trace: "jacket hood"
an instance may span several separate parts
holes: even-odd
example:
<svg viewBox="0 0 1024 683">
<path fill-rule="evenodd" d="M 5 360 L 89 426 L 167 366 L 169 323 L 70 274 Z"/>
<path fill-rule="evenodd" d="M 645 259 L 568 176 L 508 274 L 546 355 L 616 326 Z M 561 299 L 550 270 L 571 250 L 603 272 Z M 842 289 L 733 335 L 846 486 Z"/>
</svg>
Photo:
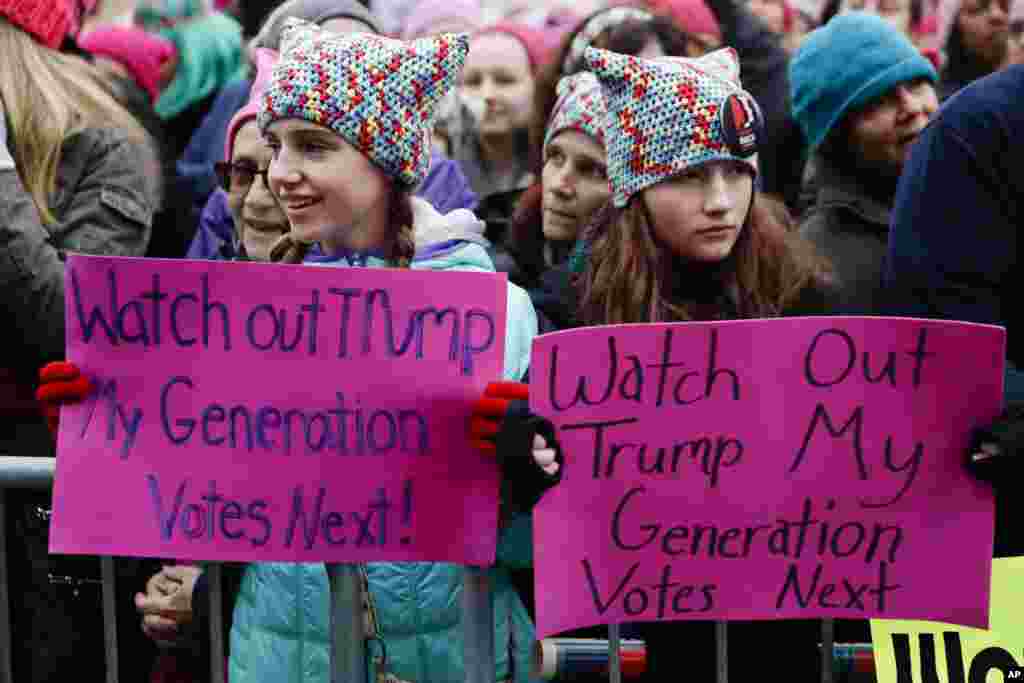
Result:
<svg viewBox="0 0 1024 683">
<path fill-rule="evenodd" d="M 493 272 L 495 268 L 486 250 L 491 245 L 484 236 L 485 224 L 467 209 L 457 209 L 446 214 L 441 214 L 425 200 L 413 196 L 412 205 L 416 251 L 413 264 L 417 267 L 439 270 L 454 268 Z"/>
</svg>

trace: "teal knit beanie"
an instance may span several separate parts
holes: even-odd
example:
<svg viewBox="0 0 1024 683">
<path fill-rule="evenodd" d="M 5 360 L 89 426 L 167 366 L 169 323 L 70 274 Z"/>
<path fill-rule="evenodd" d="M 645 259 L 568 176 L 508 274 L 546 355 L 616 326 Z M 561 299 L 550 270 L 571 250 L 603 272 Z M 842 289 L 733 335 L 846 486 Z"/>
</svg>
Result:
<svg viewBox="0 0 1024 683">
<path fill-rule="evenodd" d="M 808 34 L 791 60 L 789 70 L 790 90 L 793 116 L 801 128 L 811 149 L 817 148 L 844 116 L 876 100 L 898 84 L 922 78 L 937 82 L 938 76 L 933 66 L 904 35 L 883 18 L 869 12 L 850 12 L 836 16 L 825 25 Z"/>
</svg>

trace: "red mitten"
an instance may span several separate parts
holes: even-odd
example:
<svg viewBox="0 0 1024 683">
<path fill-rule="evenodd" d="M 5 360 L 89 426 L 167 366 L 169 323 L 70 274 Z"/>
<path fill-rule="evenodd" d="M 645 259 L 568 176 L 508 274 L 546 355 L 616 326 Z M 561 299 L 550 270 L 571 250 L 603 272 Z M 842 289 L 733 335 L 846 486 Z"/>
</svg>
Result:
<svg viewBox="0 0 1024 683">
<path fill-rule="evenodd" d="M 474 403 L 470 425 L 470 442 L 483 452 L 493 455 L 497 453 L 496 438 L 512 402 L 517 400 L 528 401 L 529 393 L 529 385 L 525 383 L 503 381 L 489 383 L 483 396 Z"/>
<path fill-rule="evenodd" d="M 62 405 L 77 403 L 87 398 L 93 389 L 91 382 L 74 364 L 66 361 L 57 361 L 46 364 L 40 371 L 40 385 L 36 393 L 36 398 L 41 407 L 52 435 L 56 438 L 59 427 L 59 410 Z"/>
</svg>

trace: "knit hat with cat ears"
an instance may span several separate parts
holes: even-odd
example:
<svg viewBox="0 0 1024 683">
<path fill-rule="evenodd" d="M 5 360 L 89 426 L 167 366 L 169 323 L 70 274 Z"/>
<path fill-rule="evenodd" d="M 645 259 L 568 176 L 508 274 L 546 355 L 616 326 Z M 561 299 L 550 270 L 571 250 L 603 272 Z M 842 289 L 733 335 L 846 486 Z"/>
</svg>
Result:
<svg viewBox="0 0 1024 683">
<path fill-rule="evenodd" d="M 588 72 L 582 72 L 563 78 L 557 84 L 557 99 L 545 133 L 544 144 L 545 149 L 554 137 L 566 130 L 576 130 L 589 136 L 603 146 L 605 142 L 604 136 L 606 111 L 600 84 L 595 76 Z"/>
<path fill-rule="evenodd" d="M 587 69 L 599 78 L 608 112 L 606 119 L 607 163 L 615 207 L 624 208 L 633 196 L 650 186 L 697 166 L 714 161 L 737 161 L 757 172 L 756 153 L 763 134 L 763 116 L 755 100 L 740 84 L 738 55 L 732 48 L 722 48 L 697 59 L 665 57 L 649 60 L 588 47 L 584 55 Z"/>
<path fill-rule="evenodd" d="M 280 119 L 297 118 L 325 126 L 340 135 L 402 187 L 412 190 L 426 177 L 430 162 L 431 134 L 437 103 L 452 89 L 463 67 L 468 51 L 468 35 L 448 34 L 407 42 L 370 34 L 336 35 L 299 19 L 287 21 L 282 34 L 280 59 L 274 69 L 257 118 L 261 131 Z"/>
</svg>

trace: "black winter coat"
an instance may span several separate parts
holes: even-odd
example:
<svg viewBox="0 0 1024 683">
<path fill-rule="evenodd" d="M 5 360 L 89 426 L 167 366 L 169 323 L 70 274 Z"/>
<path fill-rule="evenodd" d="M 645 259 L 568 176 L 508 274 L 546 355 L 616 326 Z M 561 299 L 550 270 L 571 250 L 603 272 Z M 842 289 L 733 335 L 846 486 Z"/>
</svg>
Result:
<svg viewBox="0 0 1024 683">
<path fill-rule="evenodd" d="M 15 170 L 0 171 L 0 283 L 3 287 L 1 311 L 10 332 L 5 365 L 13 369 L 6 376 L 0 399 L 0 452 L 6 455 L 53 456 L 52 440 L 40 415 L 18 408 L 19 398 L 31 396 L 40 363 L 64 356 L 64 254 L 69 251 L 108 255 L 143 256 L 148 245 L 153 217 L 159 202 L 159 185 L 149 174 L 157 168 L 154 154 L 146 144 L 130 141 L 121 131 L 88 129 L 65 141 L 58 171 L 57 191 L 50 203 L 58 222 L 45 226 Z M 36 683 L 70 680 L 104 680 L 104 641 L 99 562 L 95 559 L 47 554 L 50 493 L 11 490 L 7 494 L 7 557 L 10 581 L 14 681 Z M 123 655 L 122 680 L 143 680 L 147 675 L 152 647 L 142 635 L 132 602 L 132 594 L 143 587 L 148 569 L 132 559 L 117 562 L 118 580 L 119 642 Z"/>
</svg>

